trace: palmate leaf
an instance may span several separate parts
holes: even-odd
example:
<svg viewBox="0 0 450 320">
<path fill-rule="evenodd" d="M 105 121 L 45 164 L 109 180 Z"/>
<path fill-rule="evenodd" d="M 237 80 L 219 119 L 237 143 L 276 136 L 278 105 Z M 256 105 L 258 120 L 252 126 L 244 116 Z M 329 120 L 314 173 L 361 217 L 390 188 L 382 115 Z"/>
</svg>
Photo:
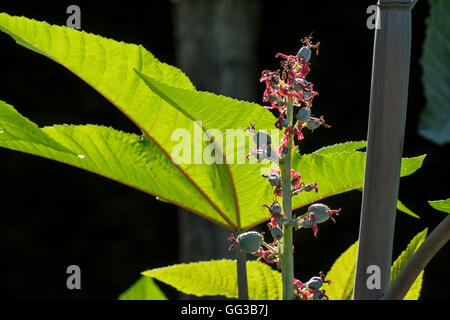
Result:
<svg viewBox="0 0 450 320">
<path fill-rule="evenodd" d="M 152 278 L 143 276 L 138 280 L 132 286 L 119 296 L 119 300 L 167 300 L 167 297 L 165 295 L 160 289 Z"/>
<path fill-rule="evenodd" d="M 324 286 L 326 293 L 330 300 L 351 300 L 353 295 L 354 279 L 355 275 L 358 247 L 358 241 L 357 241 L 349 247 L 335 262 L 328 273 L 326 274 L 326 278 L 332 280 L 331 284 Z M 418 249 L 425 239 L 427 234 L 427 228 L 425 230 L 417 234 L 410 242 L 407 247 L 394 262 L 391 268 L 390 283 L 392 284 L 403 268 L 414 253 Z M 404 300 L 416 300 L 419 298 L 422 284 L 423 274 L 423 270 L 415 281 L 404 298 Z"/>
<path fill-rule="evenodd" d="M 155 147 L 160 150 L 156 153 L 161 159 L 163 166 L 169 163 L 171 150 L 177 143 L 170 138 L 174 128 L 184 128 L 192 133 L 194 126 L 192 121 L 149 90 L 133 70 L 140 70 L 167 84 L 191 90 L 195 90 L 189 79 L 178 69 L 160 62 L 141 46 L 119 42 L 65 27 L 55 26 L 22 17 L 13 17 L 1 12 L 0 17 L 0 30 L 10 35 L 20 44 L 34 51 L 42 54 L 65 67 L 90 85 L 117 107 L 126 115 L 144 132 Z M 236 218 L 232 187 L 226 167 L 222 165 L 203 165 L 191 166 L 187 165 L 174 165 L 178 172 L 172 176 L 166 175 L 166 179 L 177 179 L 182 176 L 191 181 L 192 185 L 213 209 L 203 206 L 205 200 L 193 205 L 189 210 L 202 213 L 207 217 L 234 230 L 235 225 L 225 213 L 233 212 L 229 215 Z M 187 198 L 191 195 L 184 190 L 180 198 Z M 160 198 L 168 198 L 163 193 Z M 215 180 L 220 180 L 219 185 Z"/>
<path fill-rule="evenodd" d="M 425 41 L 423 47 L 423 54 L 421 58 L 421 63 L 423 70 L 422 82 L 426 99 L 426 106 L 421 114 L 419 124 L 419 133 L 424 137 L 438 144 L 442 144 L 450 142 L 450 48 L 449 44 L 450 34 L 450 2 L 447 0 L 430 0 L 430 13 L 426 21 L 427 28 Z"/>
<path fill-rule="evenodd" d="M 0 14 L 0 29 L 10 35 L 20 44 L 46 56 L 64 66 L 92 86 L 116 106 L 134 122 L 161 151 L 169 159 L 172 150 L 178 143 L 170 138 L 175 129 L 185 129 L 191 137 L 195 136 L 195 126 L 191 118 L 185 113 L 173 107 L 158 95 L 149 90 L 134 70 L 150 75 L 156 80 L 167 85 L 183 89 L 187 92 L 195 90 L 187 77 L 179 70 L 160 62 L 142 47 L 115 41 L 98 36 L 21 17 L 11 17 L 6 14 Z M 211 220 L 216 220 L 234 230 L 238 229 L 240 215 L 237 195 L 229 164 L 192 164 L 176 163 L 179 175 L 185 175 L 217 213 L 204 212 Z M 243 115 L 256 116 L 251 118 L 257 123 L 259 118 L 264 118 L 273 125 L 274 119 L 270 112 L 261 108 L 257 105 L 217 96 L 229 107 L 236 106 L 241 112 L 234 119 Z M 246 182 L 245 178 L 249 172 L 258 171 L 258 165 L 241 167 L 239 174 L 242 183 Z M 223 123 L 229 114 L 224 114 L 217 119 Z M 193 206 L 192 211 L 201 211 L 205 207 Z M 208 142 L 202 141 L 203 148 L 207 147 Z M 220 219 L 215 218 L 219 215 Z"/>
<path fill-rule="evenodd" d="M 429 204 L 435 209 L 443 212 L 450 213 L 450 198 L 445 200 L 428 201 Z"/>
<path fill-rule="evenodd" d="M 246 140 L 238 140 L 235 146 L 224 143 L 223 148 L 226 159 L 225 163 L 201 164 L 172 163 L 171 151 L 180 144 L 171 138 L 174 129 L 184 129 L 190 137 L 195 139 L 196 130 L 208 130 L 209 136 L 218 136 L 210 129 L 217 129 L 222 132 L 227 129 L 242 129 L 252 121 L 258 129 L 273 128 L 274 118 L 271 113 L 258 105 L 195 90 L 187 77 L 179 70 L 160 62 L 142 47 L 115 41 L 64 27 L 53 26 L 25 18 L 11 17 L 6 14 L 0 14 L 0 29 L 9 34 L 20 44 L 48 57 L 64 66 L 92 86 L 125 114 L 145 133 L 141 153 L 142 158 L 158 159 L 151 163 L 156 179 L 144 175 L 137 180 L 127 175 L 125 169 L 107 169 L 106 165 L 110 160 L 107 155 L 103 156 L 104 168 L 85 165 L 87 161 L 80 163 L 62 159 L 60 154 L 47 155 L 28 146 L 3 143 L 4 147 L 43 156 L 81 167 L 152 194 L 162 199 L 184 207 L 232 230 L 246 229 L 268 219 L 268 212 L 261 209 L 261 205 L 273 199 L 273 189 L 260 178 L 264 164 L 240 164 L 234 155 L 244 154 L 249 144 Z M 297 208 L 317 200 L 361 187 L 364 168 L 364 153 L 353 151 L 362 147 L 362 143 L 351 143 L 301 157 L 294 155 L 294 168 L 302 173 L 304 183 L 318 181 L 320 192 L 294 197 L 294 206 Z M 410 174 L 420 167 L 423 157 L 404 159 L 402 175 Z M 84 141 L 78 142 L 76 137 L 71 137 L 72 141 L 67 147 L 78 144 L 83 145 Z M 201 141 L 201 149 L 209 146 L 211 142 Z M 202 120 L 202 129 L 192 121 Z M 219 139 L 214 139 L 213 146 L 219 146 Z M 275 147 L 279 139 L 272 137 Z M 180 184 L 175 188 L 165 188 L 174 184 Z M 163 170 L 163 177 L 156 174 Z M 345 153 L 335 153 L 344 150 L 350 150 Z M 114 160 L 115 154 L 109 154 Z M 147 81 L 142 81 L 140 75 Z"/>
<path fill-rule="evenodd" d="M 222 295 L 229 298 L 237 298 L 238 294 L 236 265 L 236 261 L 223 259 L 204 262 L 200 262 L 185 264 L 180 264 L 146 271 L 142 273 L 144 276 L 151 277 L 174 287 L 181 292 L 198 296 L 211 296 Z M 247 261 L 247 271 L 249 300 L 280 300 L 282 297 L 282 290 L 281 273 L 272 269 L 266 264 L 255 261 Z"/>
</svg>

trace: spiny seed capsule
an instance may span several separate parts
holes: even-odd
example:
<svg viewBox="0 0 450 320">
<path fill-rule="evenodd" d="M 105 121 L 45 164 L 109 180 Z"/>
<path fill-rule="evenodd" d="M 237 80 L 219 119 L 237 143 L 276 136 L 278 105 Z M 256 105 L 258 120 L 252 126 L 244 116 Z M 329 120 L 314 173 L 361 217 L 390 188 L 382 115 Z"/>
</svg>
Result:
<svg viewBox="0 0 450 320">
<path fill-rule="evenodd" d="M 308 129 L 312 130 L 312 131 L 318 128 L 321 124 L 320 120 L 319 119 L 314 117 L 309 117 L 311 118 L 307 121 L 307 125 Z"/>
<path fill-rule="evenodd" d="M 272 173 L 267 176 L 267 178 L 268 180 L 271 185 L 271 186 L 276 187 L 280 185 L 281 185 L 281 179 L 280 175 L 275 173 Z"/>
<path fill-rule="evenodd" d="M 270 230 L 271 232 L 271 234 L 274 240 L 278 240 L 282 239 L 283 235 L 283 231 L 282 230 L 280 227 L 275 227 Z"/>
<path fill-rule="evenodd" d="M 297 54 L 297 58 L 299 62 L 300 61 L 302 57 L 305 61 L 305 62 L 309 62 L 311 55 L 311 51 L 308 47 L 304 46 L 300 48 Z"/>
<path fill-rule="evenodd" d="M 261 131 L 257 131 L 255 135 L 254 133 L 253 139 L 257 146 L 260 147 L 266 145 L 270 145 L 271 143 L 271 139 L 270 135 L 266 133 Z"/>
<path fill-rule="evenodd" d="M 274 203 L 271 207 L 271 213 L 274 214 L 280 214 L 281 212 L 281 205 L 278 203 Z"/>
<path fill-rule="evenodd" d="M 321 288 L 323 284 L 323 281 L 321 277 L 315 276 L 314 275 L 306 284 L 306 286 L 312 289 L 317 290 Z"/>
<path fill-rule="evenodd" d="M 296 116 L 299 121 L 303 123 L 307 122 L 310 117 L 311 113 L 311 109 L 310 108 L 302 107 L 299 111 Z"/>
<path fill-rule="evenodd" d="M 303 98 L 309 98 L 311 97 L 310 84 L 306 79 L 302 78 L 296 78 L 294 84 L 295 89 L 302 92 Z"/>
<path fill-rule="evenodd" d="M 255 252 L 259 249 L 261 245 L 263 240 L 263 236 L 259 233 L 254 231 L 251 231 L 240 234 L 236 239 L 237 243 L 238 243 L 238 247 L 245 252 L 250 253 Z"/>
<path fill-rule="evenodd" d="M 322 223 L 326 221 L 330 218 L 329 211 L 330 210 L 328 206 L 325 205 L 320 203 L 318 203 L 311 205 L 308 209 L 308 213 L 309 213 L 313 212 L 314 214 L 315 221 L 317 224 Z"/>
</svg>

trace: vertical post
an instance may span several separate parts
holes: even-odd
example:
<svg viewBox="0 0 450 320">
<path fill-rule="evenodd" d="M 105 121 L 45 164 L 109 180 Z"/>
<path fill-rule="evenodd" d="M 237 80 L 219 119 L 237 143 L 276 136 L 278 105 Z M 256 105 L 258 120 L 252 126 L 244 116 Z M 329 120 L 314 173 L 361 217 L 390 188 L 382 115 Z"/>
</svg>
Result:
<svg viewBox="0 0 450 320">
<path fill-rule="evenodd" d="M 400 173 L 406 116 L 411 42 L 411 9 L 413 4 L 411 0 L 379 0 L 378 4 L 379 8 L 380 28 L 375 31 L 370 101 L 369 122 L 365 174 L 361 213 L 358 253 L 354 289 L 354 300 L 377 300 L 386 292 L 389 287 L 393 240 Z"/>
</svg>

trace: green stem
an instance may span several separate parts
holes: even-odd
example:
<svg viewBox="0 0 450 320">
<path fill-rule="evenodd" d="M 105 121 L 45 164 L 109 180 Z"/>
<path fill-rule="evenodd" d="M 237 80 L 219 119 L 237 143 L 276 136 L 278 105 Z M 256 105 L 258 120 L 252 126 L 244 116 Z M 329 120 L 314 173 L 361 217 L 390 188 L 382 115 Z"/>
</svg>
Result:
<svg viewBox="0 0 450 320">
<path fill-rule="evenodd" d="M 292 251 L 293 242 L 292 225 L 288 224 L 283 226 L 283 238 L 282 242 L 283 246 L 281 265 L 283 289 L 283 300 L 290 300 L 294 299 L 294 288 L 293 286 L 294 272 L 293 249 Z M 291 221 L 292 217 L 291 172 L 291 149 L 293 136 L 287 146 L 289 149 L 288 153 L 280 159 L 280 168 L 282 184 L 282 196 L 283 194 L 282 202 L 284 215 Z M 289 99 L 287 106 L 287 120 L 289 125 L 293 125 L 293 105 L 291 100 Z"/>
<path fill-rule="evenodd" d="M 246 260 L 246 253 L 241 251 L 237 247 L 236 251 L 237 269 L 238 292 L 238 299 L 241 300 L 249 300 L 248 289 L 247 279 Z"/>
</svg>

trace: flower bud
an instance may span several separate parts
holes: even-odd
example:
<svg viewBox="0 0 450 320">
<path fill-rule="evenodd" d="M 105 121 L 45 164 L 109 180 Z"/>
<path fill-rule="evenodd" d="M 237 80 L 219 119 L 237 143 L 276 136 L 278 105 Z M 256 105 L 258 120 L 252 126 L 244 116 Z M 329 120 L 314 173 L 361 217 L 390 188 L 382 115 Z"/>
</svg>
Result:
<svg viewBox="0 0 450 320">
<path fill-rule="evenodd" d="M 320 223 L 322 223 L 326 221 L 330 218 L 329 211 L 330 211 L 329 207 L 323 204 L 319 203 L 315 203 L 308 208 L 308 213 L 309 213 L 313 212 L 314 214 L 315 222 L 319 224 Z"/>
</svg>

